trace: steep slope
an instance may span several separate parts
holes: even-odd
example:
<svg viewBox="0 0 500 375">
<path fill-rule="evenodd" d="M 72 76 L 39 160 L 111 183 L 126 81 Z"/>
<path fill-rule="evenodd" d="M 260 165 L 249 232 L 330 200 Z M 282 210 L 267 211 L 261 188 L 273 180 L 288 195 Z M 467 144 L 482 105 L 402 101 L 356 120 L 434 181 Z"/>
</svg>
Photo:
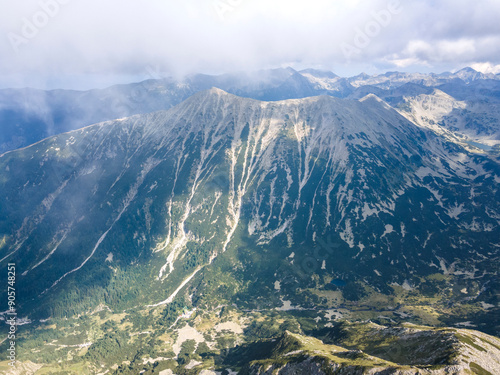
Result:
<svg viewBox="0 0 500 375">
<path fill-rule="evenodd" d="M 296 285 L 326 287 L 332 279 L 341 279 L 353 299 L 363 296 L 360 279 L 382 293 L 392 293 L 389 284 L 419 286 L 421 277 L 439 272 L 452 277 L 468 291 L 452 298 L 486 303 L 496 288 L 499 213 L 499 165 L 486 158 L 471 154 L 414 126 L 373 95 L 359 102 L 320 97 L 279 102 L 262 102 L 236 97 L 215 89 L 195 95 L 171 110 L 96 125 L 45 140 L 30 147 L 0 156 L 1 210 L 0 225 L 1 263 L 16 262 L 19 274 L 18 286 L 25 291 L 18 301 L 26 315 L 52 316 L 71 314 L 103 302 L 117 307 L 133 304 L 167 304 L 189 285 L 198 304 L 209 302 L 200 271 L 213 262 L 228 263 L 234 289 L 226 298 L 236 298 L 252 308 L 281 305 L 280 299 L 268 296 L 276 279 L 281 285 L 281 294 L 296 303 L 314 306 L 315 298 L 300 296 Z M 264 298 L 254 299 L 253 292 Z"/>
<path fill-rule="evenodd" d="M 317 93 L 320 94 L 343 98 L 348 96 L 353 93 L 354 87 L 350 83 L 348 79 L 336 76 L 336 75 L 330 72 L 325 72 L 311 69 L 301 70 L 300 72 L 313 86 Z"/>
<path fill-rule="evenodd" d="M 374 86 L 360 86 L 348 97 L 352 99 L 359 99 L 369 94 L 374 94 L 381 98 L 409 120 L 422 127 L 427 128 L 444 137 L 449 141 L 458 144 L 472 152 L 489 153 L 494 157 L 498 154 L 500 140 L 498 124 L 499 117 L 498 110 L 500 102 L 498 93 L 499 85 L 498 81 L 478 80 L 466 85 L 462 80 L 458 82 L 445 84 L 434 88 L 412 83 L 408 83 L 392 89 L 384 89 Z"/>
<path fill-rule="evenodd" d="M 216 87 L 241 96 L 264 100 L 279 100 L 317 95 L 324 92 L 315 90 L 306 78 L 291 68 L 263 70 L 251 73 L 238 73 L 213 76 L 200 74 L 189 76 L 179 80 L 171 79 L 153 79 L 138 83 L 112 86 L 106 89 L 85 91 L 65 90 L 5 89 L 0 91 L 0 153 L 27 146 L 44 138 L 83 127 L 93 123 L 161 110 L 166 110 L 186 99 L 194 93 Z"/>
</svg>

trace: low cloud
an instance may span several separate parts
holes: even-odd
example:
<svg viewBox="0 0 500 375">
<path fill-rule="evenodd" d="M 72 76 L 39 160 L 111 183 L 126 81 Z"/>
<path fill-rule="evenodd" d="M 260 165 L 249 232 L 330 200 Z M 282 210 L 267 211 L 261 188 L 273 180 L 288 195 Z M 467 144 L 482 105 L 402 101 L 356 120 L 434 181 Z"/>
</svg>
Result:
<svg viewBox="0 0 500 375">
<path fill-rule="evenodd" d="M 500 64 L 496 65 L 494 65 L 489 62 L 485 62 L 487 63 L 477 63 L 471 64 L 471 67 L 476 70 L 485 73 L 500 74 Z"/>
</svg>

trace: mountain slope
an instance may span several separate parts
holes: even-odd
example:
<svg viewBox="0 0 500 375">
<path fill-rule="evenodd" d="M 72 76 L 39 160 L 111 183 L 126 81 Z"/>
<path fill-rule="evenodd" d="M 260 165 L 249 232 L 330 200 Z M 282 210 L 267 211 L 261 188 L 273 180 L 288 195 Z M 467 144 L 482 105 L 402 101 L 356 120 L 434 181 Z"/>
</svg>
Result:
<svg viewBox="0 0 500 375">
<path fill-rule="evenodd" d="M 478 80 L 467 85 L 463 82 L 441 85 L 434 88 L 412 83 L 408 83 L 392 89 L 382 89 L 375 86 L 360 86 L 348 97 L 352 99 L 359 99 L 369 94 L 374 94 L 381 98 L 409 120 L 422 127 L 430 129 L 451 142 L 456 143 L 476 153 L 490 153 L 493 157 L 498 154 L 499 141 L 498 128 L 498 88 L 500 84 L 496 81 Z"/>
<path fill-rule="evenodd" d="M 2 263 L 16 261 L 24 276 L 18 281 L 27 288 L 25 300 L 42 301 L 58 293 L 65 293 L 62 284 L 80 289 L 79 283 L 105 290 L 120 273 L 114 267 L 125 273 L 135 263 L 151 285 L 162 285 L 147 296 L 137 296 L 151 303 L 173 298 L 181 285 L 231 247 L 243 263 L 245 255 L 237 250 L 245 243 L 263 256 L 270 248 L 275 248 L 269 256 L 284 267 L 276 276 L 288 282 L 282 287 L 291 295 L 297 276 L 307 285 L 310 278 L 295 274 L 286 256 L 295 252 L 300 274 L 305 270 L 341 278 L 362 277 L 379 290 L 387 292 L 389 282 L 402 284 L 414 276 L 441 272 L 463 276 L 463 283 L 477 282 L 480 289 L 490 285 L 497 256 L 499 215 L 497 183 L 500 175 L 498 165 L 484 157 L 470 155 L 411 124 L 375 97 L 369 97 L 360 102 L 321 97 L 270 103 L 239 98 L 216 89 L 196 95 L 174 109 L 88 127 L 78 131 L 54 137 L 23 150 L 2 155 L 0 163 L 2 191 L 0 233 L 3 238 Z M 264 258 L 244 271 L 244 278 L 271 271 L 276 264 L 261 264 Z M 105 261 L 112 254 L 112 265 Z"/>
<path fill-rule="evenodd" d="M 31 89 L 8 89 L 0 90 L 0 153 L 27 146 L 50 136 L 77 129 L 98 122 L 120 118 L 132 115 L 167 109 L 187 98 L 195 92 L 191 89 L 171 80 L 150 80 L 144 82 L 126 85 L 118 85 L 100 90 L 79 91 L 71 90 L 52 90 L 48 91 Z"/>
<path fill-rule="evenodd" d="M 345 337 L 336 341 L 337 345 L 327 345 L 317 339 L 288 332 L 272 343 L 264 358 L 255 359 L 240 373 L 245 374 L 283 374 L 298 373 L 321 374 L 335 373 L 356 374 L 431 374 L 494 373 L 500 366 L 500 356 L 496 338 L 475 332 L 464 330 L 438 330 L 408 325 L 408 327 L 389 328 L 371 323 L 365 323 L 345 328 L 341 326 L 337 331 Z M 354 337 L 359 337 L 366 342 L 357 344 L 354 348 L 347 349 L 338 347 Z M 271 344 L 264 342 L 259 345 L 265 346 Z M 479 359 L 480 365 L 474 362 Z"/>
<path fill-rule="evenodd" d="M 500 117 L 499 113 L 500 103 L 496 101 L 475 100 L 461 101 L 455 99 L 442 91 L 436 89 L 432 94 L 427 95 L 425 94 L 405 99 L 409 108 L 401 113 L 407 114 L 408 118 L 421 126 L 430 128 L 439 133 L 448 133 L 450 137 L 454 136 L 465 143 L 468 142 L 485 150 L 491 150 L 493 146 L 500 144 L 500 131 L 497 125 Z"/>
<path fill-rule="evenodd" d="M 438 326 L 472 327 L 498 336 L 498 261 L 500 213 L 500 165 L 492 156 L 474 153 L 410 122 L 373 94 L 356 101 L 325 96 L 270 102 L 237 97 L 216 88 L 198 93 L 169 110 L 106 122 L 58 135 L 0 157 L 0 264 L 16 263 L 17 313 L 23 318 L 19 344 L 20 357 L 52 367 L 48 371 L 134 373 L 169 369 L 179 373 L 198 373 L 200 368 L 221 368 L 229 351 L 241 343 L 279 337 L 285 330 L 319 337 L 326 328 L 334 330 L 338 320 L 423 323 Z M 384 363 L 383 354 L 365 351 L 374 358 L 364 364 Z M 371 346 L 361 340 L 351 346 L 358 348 Z M 68 368 L 57 363 L 62 358 L 68 358 Z"/>
</svg>

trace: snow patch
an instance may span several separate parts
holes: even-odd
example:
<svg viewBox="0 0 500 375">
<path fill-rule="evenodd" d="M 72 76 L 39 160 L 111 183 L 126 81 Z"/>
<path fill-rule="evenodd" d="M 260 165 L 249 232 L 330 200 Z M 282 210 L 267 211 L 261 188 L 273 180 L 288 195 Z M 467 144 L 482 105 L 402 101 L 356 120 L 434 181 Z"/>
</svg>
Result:
<svg viewBox="0 0 500 375">
<path fill-rule="evenodd" d="M 388 234 L 390 234 L 394 232 L 394 227 L 392 225 L 388 224 L 386 225 L 385 226 L 385 230 L 381 237 L 382 238 Z"/>
<path fill-rule="evenodd" d="M 407 291 L 412 291 L 413 289 L 409 283 L 408 280 L 405 280 L 402 286 L 403 289 Z"/>
<path fill-rule="evenodd" d="M 274 289 L 278 291 L 282 290 L 281 289 L 281 283 L 279 281 L 275 281 L 274 285 Z"/>
<path fill-rule="evenodd" d="M 350 248 L 354 248 L 354 237 L 351 226 L 350 219 L 347 219 L 345 225 L 345 230 L 342 232 L 340 232 L 340 236 L 342 240 L 348 244 Z"/>
<path fill-rule="evenodd" d="M 464 209 L 464 205 L 463 203 L 458 206 L 456 203 L 455 206 L 448 209 L 447 210 L 447 214 L 450 218 L 457 219 L 459 215 L 465 212 L 469 212 L 468 211 Z"/>
<path fill-rule="evenodd" d="M 363 217 L 362 221 L 364 221 L 368 218 L 367 217 L 374 215 L 378 215 L 379 211 L 377 209 L 373 208 L 372 208 L 365 202 L 363 207 L 362 210 L 362 217 Z"/>
</svg>

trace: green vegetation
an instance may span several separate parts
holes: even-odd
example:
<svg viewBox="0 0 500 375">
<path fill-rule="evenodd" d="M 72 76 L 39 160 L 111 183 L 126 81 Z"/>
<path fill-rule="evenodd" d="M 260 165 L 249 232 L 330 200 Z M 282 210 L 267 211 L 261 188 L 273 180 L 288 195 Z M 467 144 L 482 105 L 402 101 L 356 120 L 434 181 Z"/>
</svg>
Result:
<svg viewBox="0 0 500 375">
<path fill-rule="evenodd" d="M 177 319 L 185 310 L 187 307 L 185 303 L 180 301 L 176 299 L 176 300 L 166 306 L 164 310 L 162 315 L 162 319 L 160 320 L 160 324 L 162 324 L 168 327 L 172 325 Z"/>
<path fill-rule="evenodd" d="M 474 374 L 481 375 L 494 375 L 487 371 L 477 364 L 473 362 L 469 364 L 470 368 L 474 373 Z"/>
<path fill-rule="evenodd" d="M 457 333 L 456 336 L 460 342 L 462 342 L 473 347 L 481 352 L 487 352 L 487 350 L 475 343 L 472 337 L 470 337 L 463 335 Z"/>
</svg>

